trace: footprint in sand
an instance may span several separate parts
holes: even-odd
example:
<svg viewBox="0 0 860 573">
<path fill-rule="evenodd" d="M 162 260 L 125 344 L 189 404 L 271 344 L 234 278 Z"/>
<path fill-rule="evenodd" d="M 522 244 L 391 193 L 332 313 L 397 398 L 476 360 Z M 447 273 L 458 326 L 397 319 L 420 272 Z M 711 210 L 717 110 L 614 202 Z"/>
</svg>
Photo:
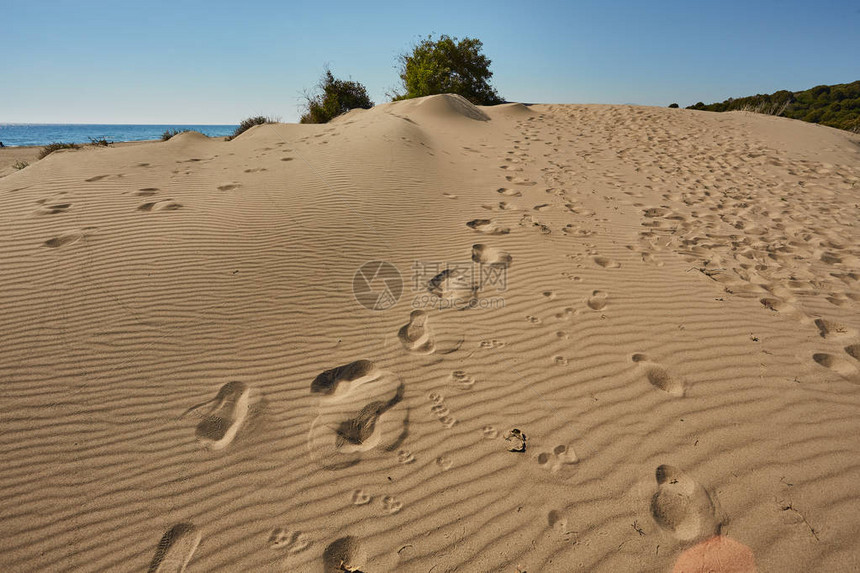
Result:
<svg viewBox="0 0 860 573">
<path fill-rule="evenodd" d="M 232 381 L 223 385 L 214 399 L 201 405 L 201 406 L 214 401 L 214 405 L 210 411 L 198 425 L 196 429 L 196 435 L 199 441 L 206 447 L 213 450 L 225 449 L 232 442 L 248 415 L 250 387 L 240 381 Z"/>
<path fill-rule="evenodd" d="M 550 510 L 547 515 L 547 524 L 551 530 L 565 541 L 571 541 L 576 532 L 569 531 L 569 522 L 566 516 L 561 512 L 557 510 Z"/>
<path fill-rule="evenodd" d="M 601 256 L 593 256 L 592 259 L 594 263 L 603 268 L 613 269 L 620 268 L 621 264 L 609 258 Z"/>
<path fill-rule="evenodd" d="M 392 496 L 386 496 L 382 498 L 382 507 L 385 514 L 392 515 L 398 513 L 403 509 L 403 503 L 396 498 Z"/>
<path fill-rule="evenodd" d="M 573 449 L 566 445 L 561 444 L 554 447 L 551 452 L 541 452 L 535 457 L 539 466 L 553 473 L 557 473 L 566 466 L 577 464 L 580 461 Z"/>
<path fill-rule="evenodd" d="M 235 189 L 241 186 L 238 184 L 226 184 L 224 185 L 218 186 L 217 189 L 221 191 L 227 191 Z"/>
<path fill-rule="evenodd" d="M 362 571 L 366 564 L 367 558 L 366 553 L 356 538 L 352 536 L 346 536 L 336 540 L 328 545 L 324 550 L 322 555 L 323 573 L 333 573 L 358 572 Z"/>
<path fill-rule="evenodd" d="M 301 552 L 310 547 L 311 543 L 310 539 L 301 532 L 288 530 L 278 527 L 273 529 L 269 537 L 268 544 L 271 549 L 284 550 L 291 554 L 296 554 Z"/>
<path fill-rule="evenodd" d="M 506 342 L 496 339 L 489 339 L 487 340 L 483 340 L 479 342 L 479 347 L 483 349 L 497 349 L 506 346 Z"/>
<path fill-rule="evenodd" d="M 683 397 L 685 390 L 683 383 L 673 377 L 660 365 L 651 361 L 645 354 L 637 353 L 632 355 L 631 359 L 638 367 L 644 371 L 645 376 L 651 385 L 675 397 Z"/>
<path fill-rule="evenodd" d="M 471 270 L 464 267 L 448 268 L 437 274 L 428 282 L 427 287 L 428 292 L 437 298 L 442 299 L 453 299 L 462 303 L 467 302 L 469 305 L 477 296 L 477 287 L 474 283 L 471 274 Z"/>
<path fill-rule="evenodd" d="M 159 543 L 155 554 L 148 569 L 148 573 L 180 573 L 184 572 L 201 540 L 201 533 L 192 523 L 181 523 L 174 526 L 165 533 Z"/>
<path fill-rule="evenodd" d="M 43 200 L 36 202 L 44 205 L 36 211 L 36 215 L 47 215 L 60 214 L 67 213 L 70 207 L 71 207 L 71 203 L 61 203 L 43 204 L 46 202 Z"/>
<path fill-rule="evenodd" d="M 484 438 L 489 440 L 492 439 L 496 439 L 498 436 L 498 430 L 493 426 L 489 425 L 485 425 L 482 429 L 482 434 Z"/>
<path fill-rule="evenodd" d="M 450 377 L 450 383 L 458 389 L 463 391 L 470 390 L 477 381 L 464 370 L 454 370 Z"/>
<path fill-rule="evenodd" d="M 495 224 L 491 219 L 475 219 L 466 223 L 467 226 L 472 229 L 481 233 L 491 235 L 502 235 L 510 233 L 510 228 Z"/>
<path fill-rule="evenodd" d="M 845 358 L 829 353 L 815 353 L 812 357 L 816 363 L 831 370 L 836 373 L 845 378 L 854 378 L 860 371 L 857 366 Z"/>
<path fill-rule="evenodd" d="M 436 465 L 442 469 L 443 471 L 447 471 L 453 467 L 453 461 L 448 455 L 444 455 L 439 457 L 435 461 Z"/>
<path fill-rule="evenodd" d="M 87 238 L 96 227 L 86 227 L 78 232 L 67 232 L 47 240 L 42 244 L 49 248 L 59 248 L 76 242 L 81 239 Z"/>
<path fill-rule="evenodd" d="M 166 199 L 164 200 L 144 203 L 138 207 L 139 211 L 149 212 L 160 211 L 165 211 L 176 210 L 182 208 L 181 204 L 170 199 Z"/>
<path fill-rule="evenodd" d="M 366 492 L 362 489 L 357 489 L 352 492 L 351 499 L 351 504 L 358 506 L 366 505 L 372 501 L 373 497 Z"/>
<path fill-rule="evenodd" d="M 99 181 L 105 178 L 109 177 L 109 175 L 98 175 L 100 176 L 95 176 L 87 179 L 84 181 L 89 182 L 94 182 Z"/>
<path fill-rule="evenodd" d="M 396 451 L 408 434 L 408 409 L 402 404 L 405 388 L 401 379 L 392 373 L 380 370 L 369 360 L 361 360 L 327 370 L 316 377 L 311 386 L 311 392 L 321 394 L 319 414 L 312 424 L 308 433 L 307 444 L 312 458 L 324 468 L 334 470 L 352 466 L 359 463 L 364 453 L 375 448 L 391 451 Z"/>
<path fill-rule="evenodd" d="M 412 352 L 427 354 L 432 353 L 435 349 L 435 343 L 428 324 L 428 312 L 421 310 L 415 310 L 410 313 L 409 322 L 400 329 L 398 333 L 398 337 L 405 348 Z"/>
<path fill-rule="evenodd" d="M 497 189 L 497 193 L 505 196 L 512 197 L 521 197 L 523 192 L 502 187 L 502 188 Z"/>
<path fill-rule="evenodd" d="M 506 180 L 512 184 L 516 185 L 525 186 L 533 186 L 537 184 L 537 183 L 526 178 L 518 177 L 510 175 L 506 176 Z"/>
<path fill-rule="evenodd" d="M 147 188 L 142 188 L 135 192 L 135 195 L 144 197 L 148 196 L 152 196 L 158 193 L 159 189 L 152 187 Z"/>
<path fill-rule="evenodd" d="M 722 522 L 717 516 L 717 511 L 712 497 L 699 483 L 682 471 L 670 465 L 660 465 L 656 471 L 657 490 L 651 500 L 651 514 L 659 527 L 681 541 L 688 542 L 708 538 L 720 532 Z"/>
<path fill-rule="evenodd" d="M 827 339 L 835 339 L 851 337 L 855 337 L 857 334 L 856 330 L 839 323 L 821 318 L 818 318 L 813 322 L 818 329 L 821 337 Z"/>
<path fill-rule="evenodd" d="M 397 452 L 398 462 L 404 465 L 410 464 L 414 462 L 416 458 L 410 451 L 406 450 L 400 450 Z"/>
<path fill-rule="evenodd" d="M 598 290 L 594 290 L 591 296 L 587 300 L 586 305 L 591 309 L 597 311 L 603 310 L 607 306 L 608 294 L 604 291 Z"/>
<path fill-rule="evenodd" d="M 512 261 L 511 255 L 506 252 L 493 248 L 483 244 L 474 244 L 472 247 L 472 253 L 471 257 L 473 262 L 489 265 L 509 267 Z"/>
<path fill-rule="evenodd" d="M 450 193 L 442 193 L 443 196 L 450 199 L 457 199 L 458 197 L 458 195 Z"/>
</svg>

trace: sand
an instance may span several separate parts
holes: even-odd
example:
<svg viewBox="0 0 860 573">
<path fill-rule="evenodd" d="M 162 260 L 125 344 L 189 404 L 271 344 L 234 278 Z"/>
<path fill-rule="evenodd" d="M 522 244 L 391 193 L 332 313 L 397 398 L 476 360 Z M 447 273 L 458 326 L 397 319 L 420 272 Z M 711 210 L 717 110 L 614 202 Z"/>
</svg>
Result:
<svg viewBox="0 0 860 573">
<path fill-rule="evenodd" d="M 436 96 L 352 112 L 327 125 L 262 125 L 229 142 L 187 132 L 164 142 L 60 152 L 0 179 L 0 377 L 3 389 L 0 458 L 0 557 L 3 571 L 603 571 L 857 571 L 860 549 L 860 145 L 855 135 L 770 116 L 604 105 L 473 106 L 455 96 Z M 485 277 L 477 286 L 458 269 Z"/>
</svg>

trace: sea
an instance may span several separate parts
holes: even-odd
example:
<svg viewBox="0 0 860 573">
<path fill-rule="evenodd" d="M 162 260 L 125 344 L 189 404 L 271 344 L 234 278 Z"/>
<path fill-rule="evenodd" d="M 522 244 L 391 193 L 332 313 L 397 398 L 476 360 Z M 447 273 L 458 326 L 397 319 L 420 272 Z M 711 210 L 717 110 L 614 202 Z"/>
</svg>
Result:
<svg viewBox="0 0 860 573">
<path fill-rule="evenodd" d="M 237 125 L 195 125 L 165 124 L 161 125 L 125 124 L 0 124 L 0 141 L 5 146 L 41 146 L 56 142 L 65 143 L 90 143 L 92 139 L 99 140 L 103 138 L 110 142 L 158 140 L 166 130 L 193 130 L 208 136 L 217 137 L 230 135 L 236 130 Z"/>
</svg>

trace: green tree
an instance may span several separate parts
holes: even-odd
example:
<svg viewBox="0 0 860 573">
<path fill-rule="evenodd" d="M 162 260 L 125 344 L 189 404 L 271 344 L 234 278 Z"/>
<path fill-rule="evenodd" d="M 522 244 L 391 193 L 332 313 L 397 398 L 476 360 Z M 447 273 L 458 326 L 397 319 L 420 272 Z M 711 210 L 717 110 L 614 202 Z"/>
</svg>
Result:
<svg viewBox="0 0 860 573">
<path fill-rule="evenodd" d="M 300 123 L 326 123 L 335 117 L 356 108 L 369 109 L 374 105 L 367 93 L 365 86 L 358 82 L 342 80 L 335 78 L 329 69 L 326 69 L 318 85 L 315 93 L 305 94 L 305 113 L 301 116 Z"/>
<path fill-rule="evenodd" d="M 504 101 L 490 84 L 490 80 L 493 74 L 489 69 L 491 62 L 482 52 L 483 45 L 480 40 L 466 37 L 462 40 L 445 35 L 434 41 L 430 35 L 414 47 L 411 53 L 401 53 L 399 74 L 402 84 L 403 93 L 394 93 L 394 100 L 406 99 L 431 95 L 448 93 L 460 95 L 476 105 L 494 105 Z"/>
</svg>

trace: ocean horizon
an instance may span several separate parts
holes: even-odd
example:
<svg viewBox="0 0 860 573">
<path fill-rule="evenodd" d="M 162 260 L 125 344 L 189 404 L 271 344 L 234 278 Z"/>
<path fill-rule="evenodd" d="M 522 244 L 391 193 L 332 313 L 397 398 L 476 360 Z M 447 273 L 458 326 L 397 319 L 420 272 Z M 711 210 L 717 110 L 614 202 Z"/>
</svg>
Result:
<svg viewBox="0 0 860 573">
<path fill-rule="evenodd" d="M 211 137 L 220 137 L 232 134 L 238 125 L 174 124 L 71 124 L 49 123 L 42 124 L 30 123 L 0 123 L 0 141 L 6 147 L 33 146 L 41 146 L 56 142 L 85 144 L 94 139 L 99 140 L 103 138 L 111 142 L 158 140 L 166 130 L 194 130 Z"/>
</svg>

